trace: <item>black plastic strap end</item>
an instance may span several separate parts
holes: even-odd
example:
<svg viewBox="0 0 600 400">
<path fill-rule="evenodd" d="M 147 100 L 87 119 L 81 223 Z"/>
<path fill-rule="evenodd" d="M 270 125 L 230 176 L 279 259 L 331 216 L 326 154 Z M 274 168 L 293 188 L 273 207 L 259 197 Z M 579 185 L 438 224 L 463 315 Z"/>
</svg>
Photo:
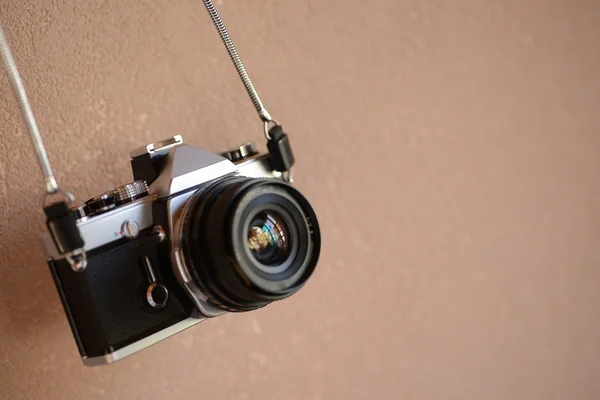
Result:
<svg viewBox="0 0 600 400">
<path fill-rule="evenodd" d="M 84 247 L 84 241 L 77 226 L 77 216 L 75 211 L 71 210 L 65 202 L 58 202 L 44 207 L 44 211 L 47 217 L 47 226 L 55 244 L 58 250 L 61 255 L 75 251 Z"/>
<path fill-rule="evenodd" d="M 288 136 L 284 132 L 281 126 L 277 125 L 268 130 L 270 138 L 267 143 L 267 147 L 271 156 L 271 159 L 274 169 L 280 172 L 285 172 L 290 170 L 295 161 Z"/>
</svg>

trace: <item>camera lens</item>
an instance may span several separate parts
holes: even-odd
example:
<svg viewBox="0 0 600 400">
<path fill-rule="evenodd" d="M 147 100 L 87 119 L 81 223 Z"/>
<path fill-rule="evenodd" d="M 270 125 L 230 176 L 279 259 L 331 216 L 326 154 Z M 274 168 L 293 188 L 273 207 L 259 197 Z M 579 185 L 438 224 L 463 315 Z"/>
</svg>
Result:
<svg viewBox="0 0 600 400">
<path fill-rule="evenodd" d="M 314 270 L 320 250 L 320 234 L 316 217 L 309 203 L 297 190 L 282 182 L 272 179 L 240 178 L 226 178 L 194 193 L 184 217 L 182 237 L 182 248 L 187 269 L 194 282 L 213 304 L 230 311 L 245 311 L 264 306 L 270 302 L 290 296 L 302 287 Z"/>
</svg>

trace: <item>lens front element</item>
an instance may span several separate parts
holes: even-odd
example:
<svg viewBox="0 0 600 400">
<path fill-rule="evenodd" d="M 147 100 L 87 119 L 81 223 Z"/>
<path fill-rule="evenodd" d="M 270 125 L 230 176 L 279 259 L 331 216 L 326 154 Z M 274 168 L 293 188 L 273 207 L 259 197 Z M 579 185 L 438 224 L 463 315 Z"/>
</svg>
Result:
<svg viewBox="0 0 600 400">
<path fill-rule="evenodd" d="M 269 211 L 262 211 L 252 218 L 248 232 L 248 247 L 256 260 L 266 266 L 278 266 L 285 262 L 289 256 L 290 252 L 290 239 L 289 229 L 281 216 L 275 212 Z"/>
</svg>

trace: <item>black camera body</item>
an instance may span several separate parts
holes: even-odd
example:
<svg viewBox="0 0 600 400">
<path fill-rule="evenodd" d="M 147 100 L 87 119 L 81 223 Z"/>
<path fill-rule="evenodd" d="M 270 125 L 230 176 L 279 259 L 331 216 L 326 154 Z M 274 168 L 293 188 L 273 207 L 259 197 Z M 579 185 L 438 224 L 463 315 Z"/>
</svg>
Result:
<svg viewBox="0 0 600 400">
<path fill-rule="evenodd" d="M 85 270 L 77 272 L 57 250 L 49 232 L 43 237 L 49 258 L 48 263 L 81 356 L 86 365 L 108 364 L 117 361 L 204 320 L 228 312 L 250 311 L 294 294 L 304 285 L 315 269 L 320 250 L 320 232 L 316 216 L 308 201 L 273 168 L 272 155 L 258 153 L 250 143 L 218 155 L 184 144 L 180 136 L 146 146 L 130 152 L 134 182 L 108 191 L 75 208 L 78 228 L 84 241 L 87 264 Z"/>
</svg>

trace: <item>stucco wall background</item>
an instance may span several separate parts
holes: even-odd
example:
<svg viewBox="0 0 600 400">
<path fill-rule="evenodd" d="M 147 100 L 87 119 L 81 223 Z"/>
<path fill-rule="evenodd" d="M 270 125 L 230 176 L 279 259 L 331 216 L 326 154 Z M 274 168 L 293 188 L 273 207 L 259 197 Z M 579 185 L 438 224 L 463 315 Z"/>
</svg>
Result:
<svg viewBox="0 0 600 400">
<path fill-rule="evenodd" d="M 419 1 L 415 0 L 331 1 L 220 0 L 216 3 L 267 106 L 290 132 L 297 158 L 296 183 L 317 208 L 325 242 L 319 267 L 308 286 L 292 298 L 253 313 L 224 316 L 202 324 L 113 366 L 90 369 L 81 364 L 37 237 L 44 227 L 39 203 L 43 185 L 4 73 L 0 78 L 0 398 L 5 399 L 457 399 L 600 399 L 600 268 L 600 8 L 597 2 L 582 0 Z M 2 0 L 0 17 L 19 63 L 58 181 L 75 193 L 80 201 L 130 180 L 128 150 L 173 134 L 182 134 L 187 142 L 215 151 L 250 139 L 261 141 L 260 125 L 200 0 L 88 1 Z"/>
</svg>

